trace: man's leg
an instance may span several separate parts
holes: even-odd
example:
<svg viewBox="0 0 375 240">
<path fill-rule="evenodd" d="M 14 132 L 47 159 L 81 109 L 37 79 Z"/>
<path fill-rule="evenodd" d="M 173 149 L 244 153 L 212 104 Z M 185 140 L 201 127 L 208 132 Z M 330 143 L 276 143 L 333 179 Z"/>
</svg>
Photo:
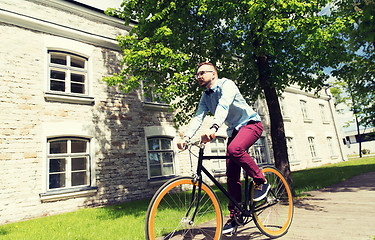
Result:
<svg viewBox="0 0 375 240">
<path fill-rule="evenodd" d="M 259 138 L 263 130 L 262 124 L 260 122 L 256 122 L 247 125 L 241 128 L 239 132 L 235 130 L 232 135 L 228 140 L 227 157 L 227 186 L 229 194 L 238 202 L 240 203 L 242 197 L 240 173 L 241 173 L 241 167 L 246 171 L 248 175 L 252 177 L 256 183 L 264 183 L 265 179 L 261 171 L 254 161 L 247 152 L 248 148 L 256 142 Z M 225 225 L 223 231 L 224 234 L 231 233 L 235 232 L 237 228 L 237 223 L 233 219 L 235 215 L 235 208 L 234 204 L 230 201 L 228 205 L 228 208 L 230 212 L 230 217 L 229 221 Z"/>
<path fill-rule="evenodd" d="M 263 130 L 261 122 L 255 122 L 242 127 L 239 132 L 235 130 L 232 135 L 228 140 L 227 163 L 227 186 L 229 194 L 238 202 L 241 202 L 241 182 L 240 177 L 241 167 L 246 171 L 248 175 L 252 177 L 256 183 L 264 183 L 265 179 L 261 171 L 254 161 L 247 152 L 248 148 L 252 146 L 260 137 Z M 234 213 L 234 206 L 232 202 L 229 202 L 228 207 L 232 217 Z"/>
<path fill-rule="evenodd" d="M 241 167 L 229 158 L 229 155 L 227 154 L 228 157 L 226 161 L 227 168 L 226 172 L 227 178 L 227 188 L 229 193 L 237 202 L 241 202 L 241 182 L 240 177 Z M 234 204 L 230 201 L 229 200 L 228 208 L 230 212 L 230 218 L 233 218 L 234 214 L 234 208 L 235 208 Z M 229 144 L 232 139 L 228 139 L 228 146 Z"/>
<path fill-rule="evenodd" d="M 237 202 L 241 202 L 241 184 L 240 177 L 241 167 L 231 160 L 228 153 L 227 154 L 228 157 L 226 161 L 227 169 L 226 176 L 227 174 L 227 188 L 229 193 Z M 236 221 L 234 221 L 235 212 L 235 208 L 234 204 L 230 201 L 229 200 L 228 209 L 230 212 L 230 216 L 227 223 L 224 225 L 223 230 L 223 234 L 231 234 L 235 233 L 238 226 L 237 225 Z M 229 138 L 228 141 L 228 146 L 233 139 L 234 138 Z"/>
<path fill-rule="evenodd" d="M 237 166 L 241 167 L 246 171 L 248 175 L 254 179 L 255 183 L 260 184 L 264 183 L 265 179 L 261 171 L 255 162 L 250 156 L 247 151 L 260 137 L 263 130 L 263 126 L 262 126 L 261 122 L 254 122 L 249 124 L 242 127 L 238 133 L 234 132 L 234 135 L 228 146 L 227 153 L 229 155 L 230 161 L 237 165 Z"/>
</svg>

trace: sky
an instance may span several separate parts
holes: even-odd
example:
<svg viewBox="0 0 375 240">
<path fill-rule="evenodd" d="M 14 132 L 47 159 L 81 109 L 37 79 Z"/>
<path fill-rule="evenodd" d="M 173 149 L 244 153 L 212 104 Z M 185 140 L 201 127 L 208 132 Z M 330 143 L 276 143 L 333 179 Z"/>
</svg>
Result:
<svg viewBox="0 0 375 240">
<path fill-rule="evenodd" d="M 102 10 L 106 10 L 109 7 L 114 8 L 118 8 L 122 2 L 124 0 L 75 0 L 75 1 L 89 5 Z"/>
</svg>

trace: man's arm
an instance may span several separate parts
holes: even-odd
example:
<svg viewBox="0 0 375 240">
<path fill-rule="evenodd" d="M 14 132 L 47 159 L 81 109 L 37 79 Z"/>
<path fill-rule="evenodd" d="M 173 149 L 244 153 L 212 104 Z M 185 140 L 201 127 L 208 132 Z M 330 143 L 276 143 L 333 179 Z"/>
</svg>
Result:
<svg viewBox="0 0 375 240">
<path fill-rule="evenodd" d="M 218 127 L 222 126 L 228 115 L 230 106 L 233 102 L 236 95 L 239 91 L 237 87 L 234 82 L 230 80 L 226 80 L 221 88 L 222 90 L 222 94 L 218 102 L 218 105 L 215 112 L 214 116 L 213 125 L 217 125 Z"/>
<path fill-rule="evenodd" d="M 206 115 L 209 110 L 204 100 L 204 97 L 206 96 L 203 95 L 199 104 L 198 107 L 197 111 L 190 123 L 189 126 L 188 130 L 185 135 L 187 137 L 192 138 L 198 130 L 202 124 L 203 121 Z"/>
<path fill-rule="evenodd" d="M 191 121 L 189 125 L 189 127 L 182 141 L 176 144 L 179 149 L 184 149 L 185 147 L 186 142 L 190 140 L 195 134 L 202 124 L 204 118 L 209 110 L 205 103 L 203 99 L 205 97 L 203 96 L 202 96 L 196 113 Z"/>
</svg>

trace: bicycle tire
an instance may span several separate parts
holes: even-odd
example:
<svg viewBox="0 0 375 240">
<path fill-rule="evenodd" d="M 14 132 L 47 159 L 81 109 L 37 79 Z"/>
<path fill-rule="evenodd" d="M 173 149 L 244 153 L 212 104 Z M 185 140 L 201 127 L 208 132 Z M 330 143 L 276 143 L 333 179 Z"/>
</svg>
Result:
<svg viewBox="0 0 375 240">
<path fill-rule="evenodd" d="M 216 195 L 210 187 L 202 182 L 200 204 L 194 221 L 191 226 L 189 223 L 196 207 L 197 193 L 191 205 L 193 187 L 198 185 L 193 178 L 187 177 L 181 177 L 170 180 L 158 189 L 151 201 L 148 208 L 146 218 L 146 239 L 150 240 L 161 239 L 183 239 L 187 236 L 191 239 L 210 239 L 217 240 L 221 239 L 223 222 L 222 210 L 218 199 Z M 188 217 L 185 216 L 190 206 L 192 206 Z M 195 187 L 195 193 L 199 187 Z"/>
<path fill-rule="evenodd" d="M 292 222 L 293 214 L 294 212 L 293 199 L 290 188 L 285 179 L 279 171 L 275 168 L 271 167 L 268 167 L 262 170 L 265 177 L 270 184 L 271 188 L 266 197 L 262 200 L 258 202 L 251 202 L 253 205 L 253 219 L 257 227 L 262 233 L 271 238 L 277 238 L 282 236 L 286 234 Z"/>
</svg>

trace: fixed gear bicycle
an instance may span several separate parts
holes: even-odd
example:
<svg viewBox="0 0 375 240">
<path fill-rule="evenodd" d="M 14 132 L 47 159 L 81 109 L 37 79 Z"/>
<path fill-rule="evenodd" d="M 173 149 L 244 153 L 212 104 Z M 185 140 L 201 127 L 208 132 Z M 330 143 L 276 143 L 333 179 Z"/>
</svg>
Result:
<svg viewBox="0 0 375 240">
<path fill-rule="evenodd" d="M 271 238 L 276 238 L 286 234 L 291 224 L 293 216 L 293 201 L 290 189 L 286 181 L 280 172 L 271 166 L 261 170 L 271 187 L 266 197 L 262 201 L 254 202 L 252 198 L 254 191 L 254 182 L 245 175 L 245 200 L 242 204 L 235 201 L 223 187 L 209 172 L 203 165 L 203 160 L 208 159 L 226 159 L 228 156 L 204 156 L 204 144 L 197 142 L 187 144 L 187 148 L 190 152 L 190 156 L 193 155 L 191 148 L 193 145 L 199 147 L 199 153 L 196 173 L 191 177 L 178 177 L 167 182 L 162 186 L 158 190 L 154 195 L 147 210 L 145 232 L 146 230 L 146 239 L 150 240 L 161 239 L 211 239 L 218 240 L 222 238 L 223 216 L 218 197 L 211 187 L 204 182 L 202 178 L 202 171 L 216 186 L 236 207 L 238 213 L 235 219 L 239 225 L 244 225 L 253 221 L 259 230 L 264 234 Z"/>
</svg>

